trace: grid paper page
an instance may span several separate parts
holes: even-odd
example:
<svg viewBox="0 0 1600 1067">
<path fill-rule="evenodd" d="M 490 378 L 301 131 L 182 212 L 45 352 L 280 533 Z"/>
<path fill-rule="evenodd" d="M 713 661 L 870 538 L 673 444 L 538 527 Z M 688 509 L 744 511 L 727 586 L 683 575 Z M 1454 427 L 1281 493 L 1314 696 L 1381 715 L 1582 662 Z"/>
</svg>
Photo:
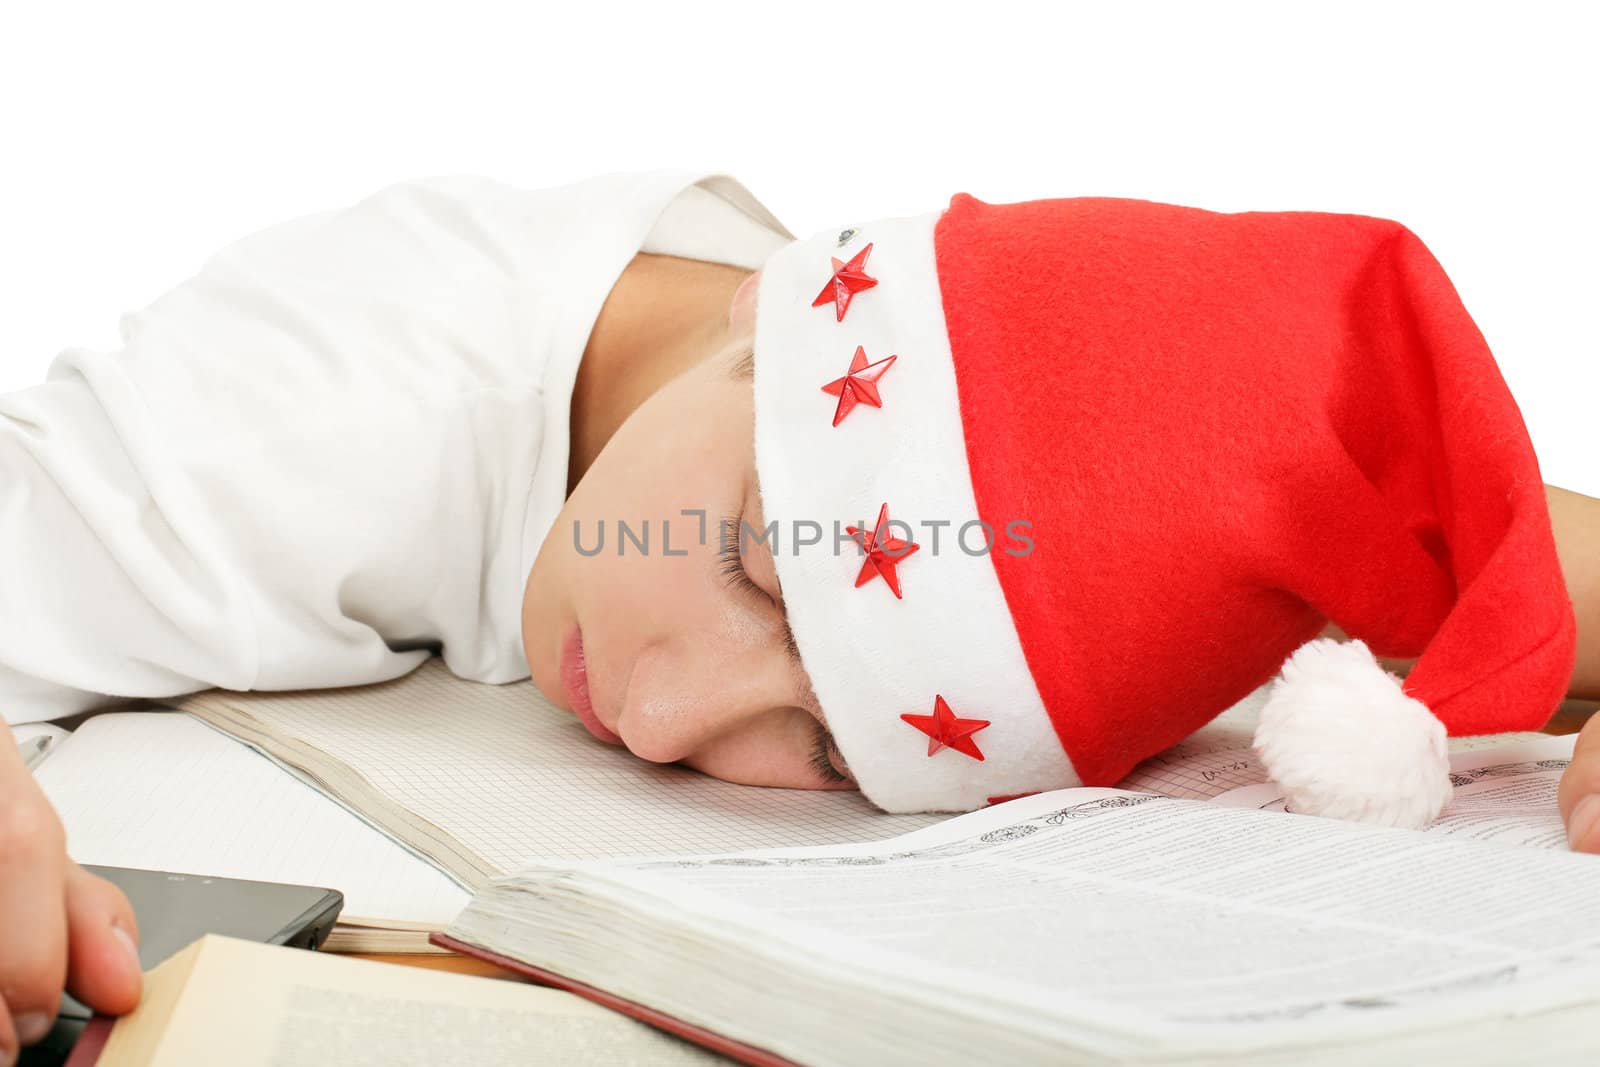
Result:
<svg viewBox="0 0 1600 1067">
<path fill-rule="evenodd" d="M 1142 762 L 1118 784 L 1119 788 L 1189 799 L 1208 800 L 1236 787 L 1264 782 L 1268 777 L 1250 747 L 1255 725 L 1270 688 L 1270 684 L 1259 688 L 1177 745 Z"/>
<path fill-rule="evenodd" d="M 104 714 L 87 720 L 37 769 L 38 780 L 66 826 L 70 856 L 77 862 L 329 887 L 345 893 L 345 910 L 353 915 L 443 925 L 466 904 L 467 894 L 445 876 L 348 811 L 255 752 L 187 715 L 162 711 Z"/>
<path fill-rule="evenodd" d="M 304 769 L 326 789 L 469 886 L 535 858 L 583 859 L 635 854 L 709 852 L 860 841 L 890 836 L 941 820 L 941 815 L 886 815 L 853 792 L 762 789 L 725 783 L 679 767 L 651 764 L 593 739 L 572 716 L 548 705 L 529 680 L 496 686 L 459 679 L 435 655 L 407 675 L 370 686 L 284 692 L 208 691 L 181 699 L 176 705 L 242 737 L 288 765 Z M 1263 686 L 1177 746 L 1142 764 L 1118 785 L 1123 788 L 1205 800 L 1266 778 L 1248 745 L 1269 686 Z M 1453 752 L 1496 741 L 1494 737 L 1451 739 Z M 316 773 L 331 763 L 345 772 L 341 777 Z"/>
<path fill-rule="evenodd" d="M 496 686 L 459 679 L 437 654 L 403 677 L 367 686 L 276 693 L 211 690 L 177 703 L 226 730 L 241 711 L 265 729 L 253 739 L 285 762 L 296 763 L 293 747 L 276 744 L 273 737 L 293 739 L 352 769 L 383 799 L 433 825 L 482 861 L 481 872 L 455 870 L 469 884 L 533 858 L 600 858 L 620 855 L 705 852 L 781 846 L 820 845 L 893 836 L 941 820 L 940 815 L 889 815 L 876 810 L 857 792 L 757 788 L 727 783 L 678 766 L 649 763 L 591 737 L 574 717 L 546 703 L 530 680 Z M 383 816 L 356 797 L 343 798 L 379 822 Z"/>
</svg>

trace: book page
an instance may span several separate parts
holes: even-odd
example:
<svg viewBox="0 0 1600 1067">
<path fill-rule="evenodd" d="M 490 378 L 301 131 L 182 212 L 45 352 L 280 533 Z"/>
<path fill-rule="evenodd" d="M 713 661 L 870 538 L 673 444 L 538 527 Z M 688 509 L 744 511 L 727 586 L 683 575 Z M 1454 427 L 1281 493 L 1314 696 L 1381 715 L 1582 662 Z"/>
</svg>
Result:
<svg viewBox="0 0 1600 1067">
<path fill-rule="evenodd" d="M 1482 746 L 1450 756 L 1453 787 L 1452 799 L 1424 834 L 1451 835 L 1521 847 L 1567 849 L 1566 831 L 1556 806 L 1559 780 L 1570 761 L 1576 734 L 1556 736 L 1534 735 L 1532 739 Z M 1213 801 L 1220 805 L 1286 812 L 1287 808 L 1282 792 L 1274 782 L 1230 790 Z"/>
<path fill-rule="evenodd" d="M 574 717 L 546 703 L 529 680 L 498 686 L 461 680 L 436 655 L 406 676 L 376 685 L 284 693 L 209 692 L 185 699 L 178 705 L 291 765 L 307 768 L 323 786 L 470 885 L 535 856 L 589 858 L 628 854 L 703 851 L 883 838 L 943 819 L 940 815 L 885 815 L 856 792 L 756 788 L 723 782 L 682 767 L 650 763 L 591 737 Z"/>
<path fill-rule="evenodd" d="M 471 943 L 475 935 L 515 945 L 508 954 L 710 1026 L 697 1002 L 718 971 L 743 977 L 760 968 L 815 976 L 819 985 L 859 984 L 860 1010 L 883 1020 L 912 993 L 1017 1041 L 1085 1040 L 1114 1030 L 1127 1040 L 1170 1042 L 1169 1049 L 1234 1049 L 1280 1040 L 1344 1040 L 1365 1032 L 1559 1006 L 1600 982 L 1600 863 L 1571 853 L 1509 849 L 1476 841 L 1103 790 L 1070 790 L 1018 800 L 875 845 L 538 868 L 520 872 L 477 899 L 447 932 Z M 678 971 L 666 986 L 646 979 L 657 942 L 673 950 L 687 939 L 700 939 L 707 971 Z"/>
<path fill-rule="evenodd" d="M 67 831 L 69 853 L 77 862 L 329 887 L 345 893 L 345 911 L 355 916 L 444 924 L 466 903 L 467 895 L 458 885 L 357 817 L 243 745 L 181 712 L 106 713 L 85 721 L 35 772 Z"/>
<path fill-rule="evenodd" d="M 117 1021 L 98 1062 L 101 1067 L 190 1067 L 197 1064 L 228 1064 L 232 1067 L 370 1067 L 432 1067 L 443 1064 L 519 1067 L 528 1064 L 598 1067 L 627 1063 L 690 1067 L 728 1062 L 690 1044 L 566 993 L 524 983 L 371 962 L 211 936 L 148 973 L 145 1005 Z M 174 997 L 167 988 L 175 983 L 182 990 Z"/>
<path fill-rule="evenodd" d="M 1204 800 L 1216 798 L 1239 788 L 1267 783 L 1270 777 L 1251 747 L 1260 711 L 1270 694 L 1272 685 L 1269 681 L 1178 744 L 1140 763 L 1130 774 L 1117 784 L 1117 788 L 1178 798 Z M 1526 742 L 1538 743 L 1547 735 L 1528 732 L 1455 738 L 1447 742 L 1453 755 Z M 1266 795 L 1253 792 L 1251 798 Z"/>
</svg>

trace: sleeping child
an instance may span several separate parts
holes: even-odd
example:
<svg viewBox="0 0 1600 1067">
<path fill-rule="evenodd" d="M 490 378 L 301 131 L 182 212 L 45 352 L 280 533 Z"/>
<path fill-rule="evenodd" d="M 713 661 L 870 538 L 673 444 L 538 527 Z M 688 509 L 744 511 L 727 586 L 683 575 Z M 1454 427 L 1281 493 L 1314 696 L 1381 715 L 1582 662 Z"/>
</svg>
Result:
<svg viewBox="0 0 1600 1067">
<path fill-rule="evenodd" d="M 838 225 L 798 241 L 742 186 L 724 175 L 616 174 L 537 192 L 465 175 L 402 181 L 350 205 L 273 226 L 227 246 L 178 287 L 121 321 L 118 351 L 63 350 L 41 384 L 0 398 L 0 710 L 12 724 L 212 688 L 280 690 L 357 685 L 398 677 L 436 653 L 459 678 L 495 684 L 527 679 L 604 743 L 749 786 L 858 790 L 884 811 L 965 811 L 1038 790 L 1109 783 L 1268 683 L 1255 748 L 1298 812 L 1411 827 L 1429 823 L 1448 797 L 1446 736 L 1541 728 L 1564 697 L 1600 697 L 1600 501 L 1545 485 L 1515 401 L 1443 269 L 1416 235 L 1391 219 L 1313 211 L 1224 213 L 1142 200 L 1090 196 L 995 205 L 958 193 L 942 210 Z M 137 1002 L 136 926 L 124 898 L 67 859 L 60 827 L 9 741 L 0 742 L 0 1058 L 45 1033 L 61 988 L 110 1013 Z M 1584 731 L 1560 797 L 1574 849 L 1600 852 L 1600 728 Z"/>
</svg>

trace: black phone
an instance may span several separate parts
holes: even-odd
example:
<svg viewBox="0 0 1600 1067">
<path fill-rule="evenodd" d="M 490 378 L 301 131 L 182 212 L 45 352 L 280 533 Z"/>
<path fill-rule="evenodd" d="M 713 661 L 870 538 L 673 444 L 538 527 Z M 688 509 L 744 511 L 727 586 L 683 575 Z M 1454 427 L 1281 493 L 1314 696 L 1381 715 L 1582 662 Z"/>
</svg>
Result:
<svg viewBox="0 0 1600 1067">
<path fill-rule="evenodd" d="M 129 898 L 140 928 L 139 952 L 142 969 L 149 970 L 205 934 L 212 933 L 271 944 L 317 950 L 326 939 L 343 907 L 343 894 L 334 889 L 137 869 L 85 865 L 83 869 L 115 883 Z M 42 1042 L 25 1051 L 18 1067 L 43 1067 L 61 1063 L 92 1013 L 88 1007 L 64 994 L 56 1026 Z"/>
</svg>

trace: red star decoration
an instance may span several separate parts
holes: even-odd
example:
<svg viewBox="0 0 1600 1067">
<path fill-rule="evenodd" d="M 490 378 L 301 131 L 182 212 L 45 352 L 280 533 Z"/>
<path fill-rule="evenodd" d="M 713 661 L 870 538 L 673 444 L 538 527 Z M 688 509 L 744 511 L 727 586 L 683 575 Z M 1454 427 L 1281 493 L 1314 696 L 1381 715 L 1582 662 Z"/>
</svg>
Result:
<svg viewBox="0 0 1600 1067">
<path fill-rule="evenodd" d="M 1030 791 L 1021 793 L 991 796 L 987 798 L 986 803 L 991 806 L 1030 796 L 1037 795 L 1039 791 Z"/>
<path fill-rule="evenodd" d="M 813 307 L 823 306 L 831 302 L 836 306 L 836 321 L 842 321 L 849 305 L 855 294 L 878 285 L 878 280 L 866 274 L 864 266 L 873 246 L 870 242 L 846 264 L 835 257 L 830 257 L 834 273 L 813 302 Z"/>
<path fill-rule="evenodd" d="M 881 575 L 897 599 L 902 597 L 896 566 L 920 548 L 918 544 L 893 537 L 887 527 L 888 519 L 887 504 L 883 503 L 874 528 L 868 536 L 864 529 L 847 525 L 846 530 L 865 550 L 866 557 L 854 585 L 858 588 L 870 581 L 874 576 Z"/>
<path fill-rule="evenodd" d="M 852 358 L 847 375 L 822 386 L 822 391 L 839 399 L 832 425 L 836 427 L 861 402 L 880 409 L 882 404 L 877 385 L 878 380 L 892 365 L 898 356 L 893 355 L 869 364 L 863 347 L 858 345 Z"/>
<path fill-rule="evenodd" d="M 989 720 L 967 719 L 957 717 L 942 696 L 936 695 L 933 715 L 902 714 L 900 718 L 929 737 L 928 756 L 933 756 L 943 748 L 947 747 L 982 762 L 984 757 L 971 735 L 991 725 Z"/>
</svg>

